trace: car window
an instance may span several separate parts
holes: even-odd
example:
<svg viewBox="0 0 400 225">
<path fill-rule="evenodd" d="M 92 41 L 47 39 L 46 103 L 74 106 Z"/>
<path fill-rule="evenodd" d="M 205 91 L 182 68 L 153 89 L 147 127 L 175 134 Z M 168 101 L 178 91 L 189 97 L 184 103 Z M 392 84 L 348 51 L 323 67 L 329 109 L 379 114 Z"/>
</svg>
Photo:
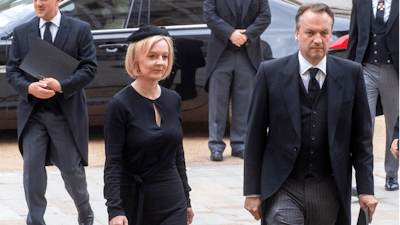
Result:
<svg viewBox="0 0 400 225">
<path fill-rule="evenodd" d="M 203 24 L 203 4 L 204 0 L 159 0 L 155 1 L 151 1 L 150 8 L 151 6 L 150 20 L 150 24 L 158 26 L 186 25 L 199 24 Z"/>
<path fill-rule="evenodd" d="M 203 4 L 204 0 L 135 0 L 132 9 L 131 18 L 129 22 L 129 27 L 140 27 L 149 24 L 159 26 L 188 25 L 199 24 L 203 24 Z M 150 17 L 148 13 L 150 7 Z"/>
<path fill-rule="evenodd" d="M 91 26 L 92 30 L 117 29 L 121 29 L 126 27 L 127 20 L 130 8 L 130 0 L 73 0 L 68 3 L 61 6 L 59 11 L 63 11 L 66 15 L 75 18 L 88 22 Z"/>
</svg>

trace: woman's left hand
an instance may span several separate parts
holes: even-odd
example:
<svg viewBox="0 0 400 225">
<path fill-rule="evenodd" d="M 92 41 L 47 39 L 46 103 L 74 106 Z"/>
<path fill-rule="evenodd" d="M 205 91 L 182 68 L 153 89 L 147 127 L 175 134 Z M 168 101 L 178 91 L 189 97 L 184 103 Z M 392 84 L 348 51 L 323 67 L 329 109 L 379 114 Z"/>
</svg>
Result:
<svg viewBox="0 0 400 225">
<path fill-rule="evenodd" d="M 193 211 L 191 207 L 187 208 L 187 223 L 188 225 L 192 223 L 194 215 Z"/>
</svg>

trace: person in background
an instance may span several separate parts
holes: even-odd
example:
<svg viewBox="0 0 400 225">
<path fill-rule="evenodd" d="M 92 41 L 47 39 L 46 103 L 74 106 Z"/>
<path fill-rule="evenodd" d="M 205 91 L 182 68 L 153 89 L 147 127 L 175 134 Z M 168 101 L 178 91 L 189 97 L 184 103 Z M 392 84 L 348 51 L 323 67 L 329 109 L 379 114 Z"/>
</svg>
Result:
<svg viewBox="0 0 400 225">
<path fill-rule="evenodd" d="M 232 150 L 232 156 L 243 158 L 247 126 L 246 122 L 250 98 L 255 77 L 256 71 L 263 59 L 263 49 L 261 43 L 260 36 L 270 24 L 271 20 L 271 15 L 268 0 L 204 0 L 204 21 L 211 30 L 211 34 L 208 45 L 206 63 L 206 80 L 205 89 L 209 94 L 209 146 L 212 161 L 223 161 L 223 152 L 226 146 L 223 140 L 228 112 L 229 100 L 231 97 L 232 103 L 232 114 L 230 126 L 230 143 Z"/>
<path fill-rule="evenodd" d="M 380 96 L 381 101 L 386 124 L 386 143 L 385 164 L 386 178 L 385 189 L 389 191 L 394 191 L 399 189 L 398 176 L 399 161 L 390 153 L 390 148 L 393 129 L 396 118 L 399 108 L 399 0 L 353 0 L 353 6 L 351 15 L 348 46 L 347 49 L 346 58 L 362 64 L 364 73 L 366 89 L 367 93 L 373 128 L 375 119 L 378 96 Z"/>
<path fill-rule="evenodd" d="M 28 207 L 27 224 L 42 225 L 46 224 L 43 217 L 47 206 L 45 195 L 47 184 L 47 177 L 45 165 L 54 164 L 59 168 L 67 190 L 73 200 L 78 211 L 78 225 L 92 225 L 94 218 L 93 212 L 90 206 L 84 167 L 88 165 L 88 141 L 89 131 L 87 107 L 85 94 L 83 88 L 89 84 L 95 77 L 97 70 L 96 51 L 89 23 L 68 17 L 58 11 L 61 0 L 34 0 L 33 3 L 37 17 L 30 21 L 15 28 L 13 32 L 13 37 L 9 60 L 6 67 L 7 71 L 6 78 L 9 83 L 20 95 L 18 106 L 18 138 L 19 148 L 22 154 L 24 163 L 23 170 L 25 196 Z M 66 79 L 58 80 L 51 78 L 53 74 L 41 74 L 47 78 L 41 81 L 22 71 L 19 67 L 38 36 L 79 61 L 79 65 L 75 72 Z"/>
<path fill-rule="evenodd" d="M 374 194 L 372 142 L 372 132 L 371 121 L 361 64 L 335 57 L 327 54 L 331 41 L 334 16 L 330 8 L 324 3 L 301 5 L 295 17 L 296 26 L 295 39 L 299 44 L 299 52 L 282 58 L 266 61 L 261 64 L 256 77 L 254 90 L 251 100 L 248 121 L 248 129 L 244 161 L 244 182 L 245 208 L 257 219 L 262 218 L 262 224 L 276 224 L 351 225 L 351 197 L 352 165 L 356 171 L 356 181 L 360 191 L 359 204 L 365 211 L 368 206 L 371 222 L 377 203 Z"/>
<path fill-rule="evenodd" d="M 189 194 L 190 188 L 188 184 L 182 141 L 183 135 L 181 124 L 181 100 L 179 94 L 159 85 L 159 81 L 165 79 L 171 71 L 174 59 L 173 43 L 167 31 L 152 25 L 141 27 L 126 39 L 131 42 L 128 48 L 125 64 L 128 74 L 136 80 L 116 94 L 109 103 L 105 116 L 104 129 L 106 160 L 104 171 L 104 195 L 108 209 L 110 225 L 128 225 L 180 224 L 185 225 L 191 223 L 194 215 L 190 203 Z"/>
</svg>

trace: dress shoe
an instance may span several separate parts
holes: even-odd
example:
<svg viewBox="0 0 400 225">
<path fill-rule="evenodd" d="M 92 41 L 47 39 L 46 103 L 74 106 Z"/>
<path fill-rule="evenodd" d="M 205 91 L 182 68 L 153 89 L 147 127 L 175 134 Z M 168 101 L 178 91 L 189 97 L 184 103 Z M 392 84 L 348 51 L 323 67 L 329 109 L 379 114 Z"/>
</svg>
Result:
<svg viewBox="0 0 400 225">
<path fill-rule="evenodd" d="M 94 221 L 94 214 L 90 206 L 89 207 L 85 212 L 79 212 L 78 219 L 78 224 L 81 225 L 93 225 Z"/>
<path fill-rule="evenodd" d="M 351 196 L 358 197 L 357 187 L 356 189 L 356 187 L 352 187 L 351 190 Z"/>
<path fill-rule="evenodd" d="M 244 150 L 239 150 L 237 151 L 232 151 L 231 156 L 238 157 L 242 159 L 244 158 Z"/>
<path fill-rule="evenodd" d="M 222 161 L 223 159 L 222 153 L 220 152 L 212 152 L 211 155 L 211 160 L 214 161 Z"/>
<path fill-rule="evenodd" d="M 386 182 L 385 189 L 388 191 L 392 191 L 399 190 L 398 178 L 386 177 Z"/>
</svg>

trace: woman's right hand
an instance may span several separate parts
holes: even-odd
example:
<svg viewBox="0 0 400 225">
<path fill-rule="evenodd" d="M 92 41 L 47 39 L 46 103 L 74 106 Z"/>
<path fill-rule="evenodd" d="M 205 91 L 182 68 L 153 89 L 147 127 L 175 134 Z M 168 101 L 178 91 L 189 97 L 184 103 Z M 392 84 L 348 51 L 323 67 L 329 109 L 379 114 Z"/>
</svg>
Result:
<svg viewBox="0 0 400 225">
<path fill-rule="evenodd" d="M 128 221 L 126 217 L 127 216 L 117 216 L 115 217 L 111 220 L 109 224 L 112 225 L 128 225 Z"/>
</svg>

